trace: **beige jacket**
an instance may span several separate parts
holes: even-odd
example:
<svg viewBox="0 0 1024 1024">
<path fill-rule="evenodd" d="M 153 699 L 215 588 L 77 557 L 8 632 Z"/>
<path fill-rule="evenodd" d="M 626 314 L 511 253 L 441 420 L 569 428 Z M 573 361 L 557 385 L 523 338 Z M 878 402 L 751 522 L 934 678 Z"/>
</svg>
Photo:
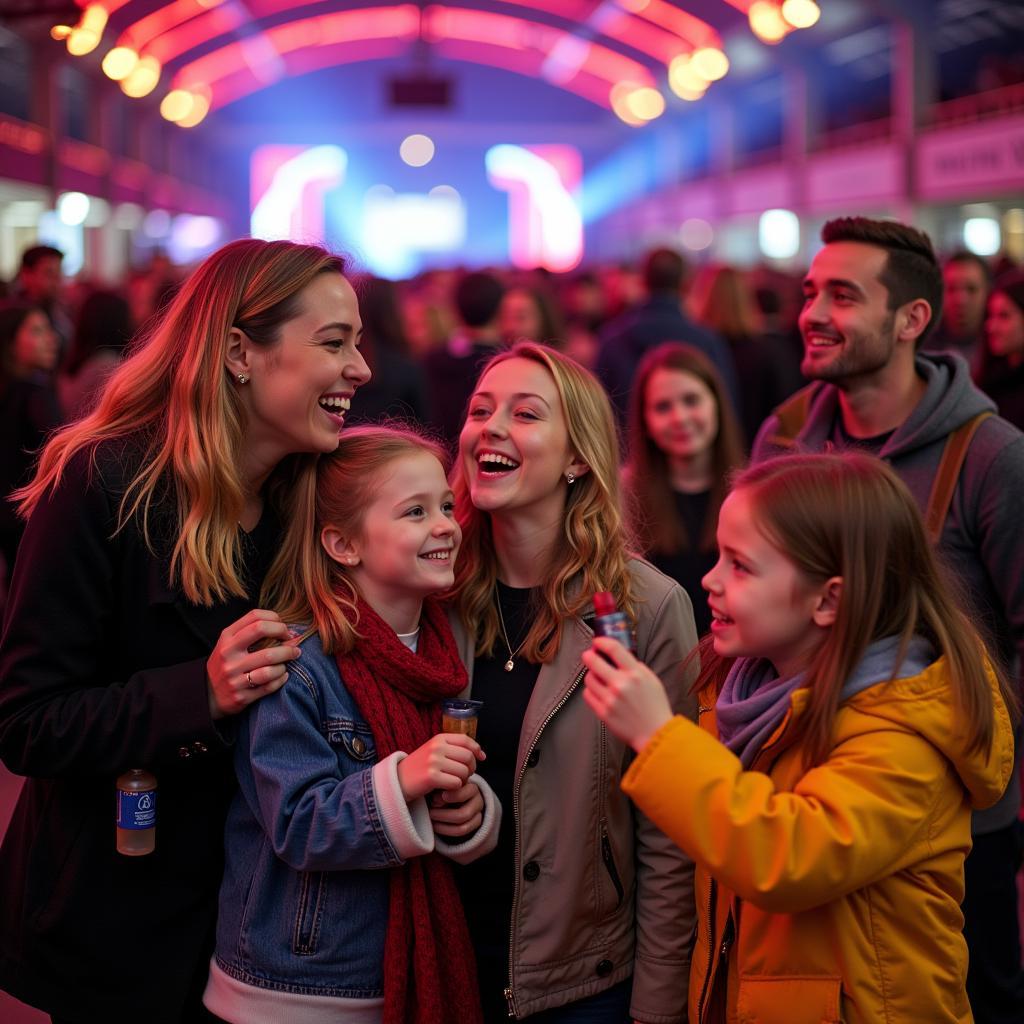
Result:
<svg viewBox="0 0 1024 1024">
<path fill-rule="evenodd" d="M 632 752 L 608 732 L 582 700 L 582 654 L 594 637 L 589 624 L 577 619 L 567 629 L 555 660 L 541 668 L 521 731 L 513 808 L 516 831 L 516 886 L 512 919 L 509 1007 L 516 1019 L 587 997 L 634 976 L 631 1017 L 650 1024 L 685 1023 L 690 956 L 695 926 L 692 861 L 626 799 L 619 785 L 632 759 Z M 642 560 L 630 562 L 639 603 L 637 638 L 638 654 L 667 685 L 674 708 L 694 720 L 697 702 L 688 696 L 693 672 L 684 675 L 681 662 L 697 643 L 690 599 L 679 585 Z M 452 621 L 460 651 L 472 679 L 474 644 L 458 621 Z"/>
</svg>

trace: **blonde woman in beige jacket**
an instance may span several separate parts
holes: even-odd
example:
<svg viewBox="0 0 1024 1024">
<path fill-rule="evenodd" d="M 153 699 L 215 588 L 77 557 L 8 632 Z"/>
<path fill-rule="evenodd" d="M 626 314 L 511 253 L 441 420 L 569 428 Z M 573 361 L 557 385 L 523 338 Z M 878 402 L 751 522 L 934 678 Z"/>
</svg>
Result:
<svg viewBox="0 0 1024 1024">
<path fill-rule="evenodd" d="M 597 379 L 570 359 L 542 345 L 523 343 L 496 356 L 485 366 L 469 404 L 452 482 L 464 537 L 450 612 L 475 699 L 483 700 L 478 737 L 489 753 L 481 772 L 503 800 L 506 814 L 496 852 L 458 875 L 476 952 L 485 1019 L 528 1018 L 540 1024 L 619 1024 L 631 1020 L 655 1024 L 684 1024 L 694 913 L 691 862 L 624 798 L 619 785 L 633 755 L 590 714 L 582 701 L 583 655 L 593 635 L 593 593 L 610 590 L 633 627 L 640 657 L 666 680 L 676 710 L 695 717 L 683 662 L 696 643 L 690 599 L 676 583 L 630 553 L 620 506 L 618 448 L 611 406 Z"/>
</svg>

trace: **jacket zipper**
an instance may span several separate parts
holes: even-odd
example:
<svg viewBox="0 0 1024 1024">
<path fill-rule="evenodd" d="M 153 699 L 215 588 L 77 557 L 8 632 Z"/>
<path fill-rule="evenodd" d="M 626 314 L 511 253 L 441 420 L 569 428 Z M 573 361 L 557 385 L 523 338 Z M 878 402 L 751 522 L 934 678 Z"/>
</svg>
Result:
<svg viewBox="0 0 1024 1024">
<path fill-rule="evenodd" d="M 714 927 L 715 891 L 717 887 L 717 883 L 714 878 L 709 878 L 709 887 L 708 908 L 706 918 L 708 922 L 708 959 L 701 994 L 698 1003 L 698 1024 L 704 1024 L 705 1003 L 708 996 L 714 958 Z"/>
<path fill-rule="evenodd" d="M 508 1006 L 508 1016 L 512 1019 L 516 1019 L 518 1011 L 515 994 L 512 985 L 513 955 L 520 884 L 519 862 L 520 858 L 520 841 L 519 816 L 515 812 L 519 804 L 519 794 L 525 769 L 520 769 L 515 781 L 513 797 L 514 843 L 514 861 L 516 868 L 511 916 L 508 971 L 509 985 L 503 992 Z M 549 713 L 538 730 L 524 756 L 523 765 L 526 765 L 542 732 L 561 708 L 565 705 L 586 674 L 587 669 L 582 669 L 561 699 Z"/>
<path fill-rule="evenodd" d="M 617 894 L 616 908 L 621 907 L 624 897 L 624 889 L 613 858 L 610 841 L 606 824 L 602 823 L 601 832 L 601 844 L 602 858 Z"/>
</svg>

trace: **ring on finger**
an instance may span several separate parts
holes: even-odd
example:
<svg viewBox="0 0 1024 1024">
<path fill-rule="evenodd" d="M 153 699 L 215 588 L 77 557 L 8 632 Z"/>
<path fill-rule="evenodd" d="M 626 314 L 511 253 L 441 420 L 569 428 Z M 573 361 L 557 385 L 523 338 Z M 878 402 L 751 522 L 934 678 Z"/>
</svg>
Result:
<svg viewBox="0 0 1024 1024">
<path fill-rule="evenodd" d="M 248 688 L 253 689 L 257 688 L 258 684 L 252 680 L 251 676 L 251 672 L 246 672 L 246 679 Z"/>
</svg>

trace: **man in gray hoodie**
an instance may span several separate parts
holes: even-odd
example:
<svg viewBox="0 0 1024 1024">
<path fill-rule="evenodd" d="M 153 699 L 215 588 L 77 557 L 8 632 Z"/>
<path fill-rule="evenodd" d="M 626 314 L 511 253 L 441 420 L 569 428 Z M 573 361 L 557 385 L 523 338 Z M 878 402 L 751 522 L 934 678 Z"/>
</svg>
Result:
<svg viewBox="0 0 1024 1024">
<path fill-rule="evenodd" d="M 787 452 L 853 448 L 870 451 L 890 463 L 908 486 L 938 534 L 938 549 L 962 584 L 974 621 L 1013 678 L 1020 680 L 1024 654 L 1024 550 L 1021 527 L 1024 504 L 1024 434 L 994 414 L 995 405 L 972 384 L 966 363 L 956 354 L 923 354 L 921 347 L 934 325 L 942 303 L 942 275 L 928 235 L 902 224 L 856 217 L 829 221 L 822 230 L 823 243 L 804 281 L 805 302 L 799 321 L 805 347 L 801 370 L 812 383 L 782 406 L 763 424 L 753 445 L 753 463 Z M 966 861 L 965 932 L 970 956 L 968 991 L 977 1024 L 1024 1021 L 1024 993 L 1015 876 L 1021 858 L 1019 777 L 1016 771 L 1006 794 L 996 806 L 973 817 L 974 846 Z M 944 475 L 955 485 L 947 507 L 933 496 L 933 484 Z M 946 445 L 966 451 L 958 475 Z"/>
</svg>

